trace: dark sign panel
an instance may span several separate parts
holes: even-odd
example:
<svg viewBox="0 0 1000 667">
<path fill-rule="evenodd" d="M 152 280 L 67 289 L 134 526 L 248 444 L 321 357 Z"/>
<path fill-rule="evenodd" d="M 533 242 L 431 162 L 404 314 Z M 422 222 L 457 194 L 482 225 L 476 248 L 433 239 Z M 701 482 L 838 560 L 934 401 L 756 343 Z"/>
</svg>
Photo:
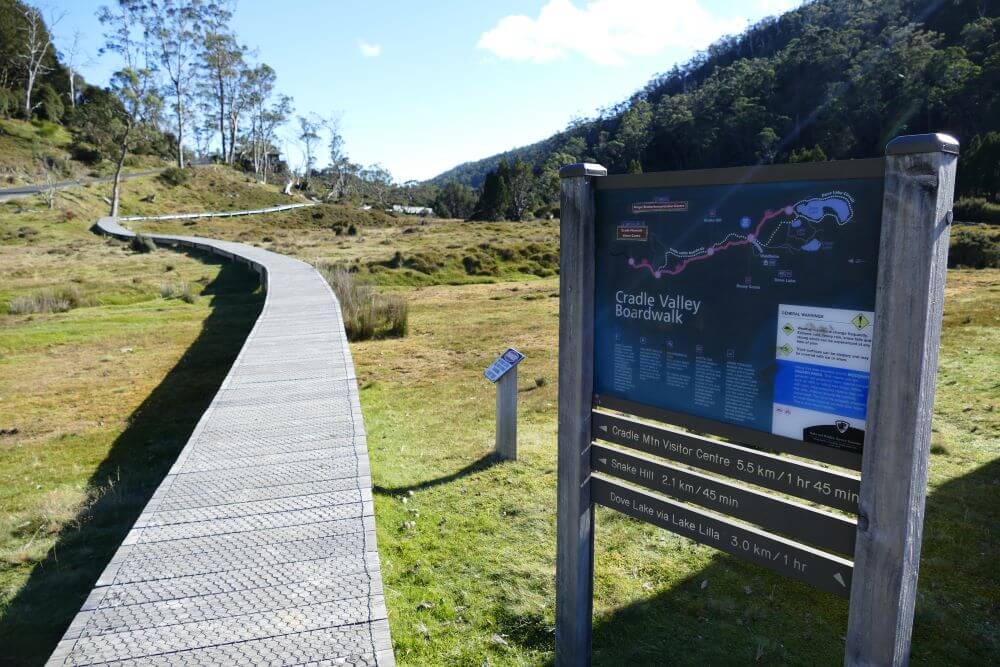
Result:
<svg viewBox="0 0 1000 667">
<path fill-rule="evenodd" d="M 524 359 L 524 355 L 514 348 L 508 348 L 505 352 L 496 359 L 484 372 L 484 376 L 492 382 L 495 383 L 509 371 Z"/>
<path fill-rule="evenodd" d="M 595 443 L 591 449 L 591 466 L 594 470 L 724 514 L 756 524 L 769 531 L 781 533 L 792 538 L 828 551 L 851 555 L 854 551 L 856 536 L 856 523 L 841 516 L 834 515 L 710 477 L 618 451 Z"/>
<path fill-rule="evenodd" d="M 781 573 L 825 590 L 849 597 L 853 567 L 850 561 L 814 550 L 774 536 L 709 515 L 692 508 L 633 489 L 599 477 L 593 477 L 590 482 L 592 501 L 610 508 Z"/>
<path fill-rule="evenodd" d="M 876 262 L 880 237 L 883 179 L 848 177 L 844 179 L 650 187 L 601 187 L 596 194 L 597 219 L 595 253 L 595 393 L 702 418 L 775 437 L 786 443 L 803 442 L 858 454 L 864 441 L 875 298 Z"/>
<path fill-rule="evenodd" d="M 627 418 L 595 412 L 592 415 L 592 432 L 594 437 L 705 470 L 852 513 L 858 513 L 860 479 L 831 470 L 685 433 L 657 427 Z"/>
</svg>

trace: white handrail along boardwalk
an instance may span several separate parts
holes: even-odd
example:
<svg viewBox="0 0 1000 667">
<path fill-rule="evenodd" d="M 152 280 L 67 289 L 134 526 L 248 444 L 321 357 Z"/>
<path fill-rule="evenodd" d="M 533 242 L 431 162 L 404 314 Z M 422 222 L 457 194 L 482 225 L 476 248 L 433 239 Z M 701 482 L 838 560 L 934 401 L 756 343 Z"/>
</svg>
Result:
<svg viewBox="0 0 1000 667">
<path fill-rule="evenodd" d="M 243 244 L 186 236 L 150 235 L 159 244 L 197 248 L 246 263 L 262 274 L 268 292 L 264 308 L 230 372 L 165 479 L 161 483 L 50 658 L 52 665 L 127 664 L 265 664 L 394 665 L 376 543 L 367 448 L 355 374 L 337 301 L 325 281 L 312 266 L 295 259 Z M 110 217 L 96 223 L 99 231 L 125 240 L 135 235 Z"/>
</svg>

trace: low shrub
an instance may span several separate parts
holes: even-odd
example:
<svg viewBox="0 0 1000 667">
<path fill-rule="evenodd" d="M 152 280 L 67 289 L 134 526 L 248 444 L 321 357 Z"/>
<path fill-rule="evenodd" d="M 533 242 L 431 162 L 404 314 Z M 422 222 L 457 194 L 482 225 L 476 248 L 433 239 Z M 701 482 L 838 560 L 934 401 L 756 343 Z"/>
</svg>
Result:
<svg viewBox="0 0 1000 667">
<path fill-rule="evenodd" d="M 444 262 L 441 257 L 426 253 L 415 253 L 411 255 L 405 255 L 397 250 L 389 259 L 381 261 L 374 261 L 369 263 L 369 269 L 378 272 L 382 267 L 390 269 L 399 269 L 404 268 L 428 275 L 434 274 L 443 268 Z"/>
<path fill-rule="evenodd" d="M 350 271 L 340 266 L 320 262 L 317 267 L 334 292 L 339 302 L 348 339 L 354 341 L 386 337 L 405 337 L 408 332 L 408 304 L 400 295 L 379 293 L 370 286 L 358 283 Z"/>
<path fill-rule="evenodd" d="M 150 237 L 142 234 L 137 234 L 131 238 L 129 246 L 134 251 L 140 253 L 145 253 L 154 252 L 156 249 L 156 244 Z"/>
<path fill-rule="evenodd" d="M 40 291 L 15 297 L 8 303 L 8 312 L 15 315 L 45 313 L 55 313 L 66 312 L 75 308 L 92 305 L 93 301 L 82 296 L 75 284 L 67 287 Z"/>
<path fill-rule="evenodd" d="M 180 283 L 162 283 L 160 287 L 160 294 L 163 299 L 179 299 L 187 303 L 192 304 L 196 302 L 197 298 L 189 284 L 185 282 Z"/>
<path fill-rule="evenodd" d="M 177 167 L 170 167 L 161 172 L 158 179 L 165 184 L 172 187 L 176 187 L 187 183 L 189 179 L 189 175 L 188 171 Z"/>
<path fill-rule="evenodd" d="M 74 143 L 71 147 L 70 152 L 73 159 L 88 166 L 94 166 L 100 163 L 104 158 L 102 151 L 92 144 L 82 142 L 80 143 Z"/>
<path fill-rule="evenodd" d="M 967 198 L 962 198 L 955 202 L 953 209 L 955 219 L 962 222 L 972 222 L 979 223 L 1000 224 L 1000 204 L 991 203 L 986 198 Z"/>
<path fill-rule="evenodd" d="M 441 269 L 444 264 L 440 258 L 424 253 L 414 253 L 416 254 L 406 256 L 403 262 L 403 266 L 424 274 L 430 275 L 435 273 Z"/>
<path fill-rule="evenodd" d="M 479 252 L 463 257 L 462 262 L 464 268 L 467 274 L 481 276 L 498 276 L 500 271 L 498 264 L 491 256 Z"/>
<path fill-rule="evenodd" d="M 971 227 L 958 227 L 953 230 L 950 243 L 948 262 L 950 267 L 960 267 L 980 269 L 985 268 L 1000 268 L 1000 230 L 992 230 L 985 226 Z"/>
</svg>

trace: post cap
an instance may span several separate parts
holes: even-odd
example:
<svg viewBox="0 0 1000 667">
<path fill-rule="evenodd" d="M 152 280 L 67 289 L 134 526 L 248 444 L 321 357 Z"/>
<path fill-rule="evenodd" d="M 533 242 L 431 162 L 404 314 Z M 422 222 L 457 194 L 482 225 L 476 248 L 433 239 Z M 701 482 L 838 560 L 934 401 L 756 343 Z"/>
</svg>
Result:
<svg viewBox="0 0 1000 667">
<path fill-rule="evenodd" d="M 893 139 L 886 145 L 886 155 L 897 155 L 940 152 L 959 155 L 959 140 L 949 135 L 941 133 L 930 133 L 932 134 L 908 135 L 900 136 Z"/>
<path fill-rule="evenodd" d="M 577 163 L 564 166 L 560 168 L 559 174 L 561 178 L 566 178 L 586 176 L 596 177 L 607 175 L 607 169 L 599 164 L 589 163 Z"/>
</svg>

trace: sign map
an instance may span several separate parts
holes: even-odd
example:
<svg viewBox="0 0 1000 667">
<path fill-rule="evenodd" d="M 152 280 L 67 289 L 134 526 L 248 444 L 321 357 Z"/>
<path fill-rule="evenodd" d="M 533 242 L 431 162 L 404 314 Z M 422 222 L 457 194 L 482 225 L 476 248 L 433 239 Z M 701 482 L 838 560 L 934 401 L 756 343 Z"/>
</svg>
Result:
<svg viewBox="0 0 1000 667">
<path fill-rule="evenodd" d="M 796 439 L 861 452 L 864 438 L 882 203 L 882 178 L 673 187 L 597 190 L 595 293 L 595 393 Z"/>
<path fill-rule="evenodd" d="M 484 376 L 489 380 L 494 383 L 498 382 L 509 370 L 513 368 L 524 359 L 524 355 L 514 348 L 508 348 L 505 352 L 498 357 L 484 372 Z"/>
</svg>

